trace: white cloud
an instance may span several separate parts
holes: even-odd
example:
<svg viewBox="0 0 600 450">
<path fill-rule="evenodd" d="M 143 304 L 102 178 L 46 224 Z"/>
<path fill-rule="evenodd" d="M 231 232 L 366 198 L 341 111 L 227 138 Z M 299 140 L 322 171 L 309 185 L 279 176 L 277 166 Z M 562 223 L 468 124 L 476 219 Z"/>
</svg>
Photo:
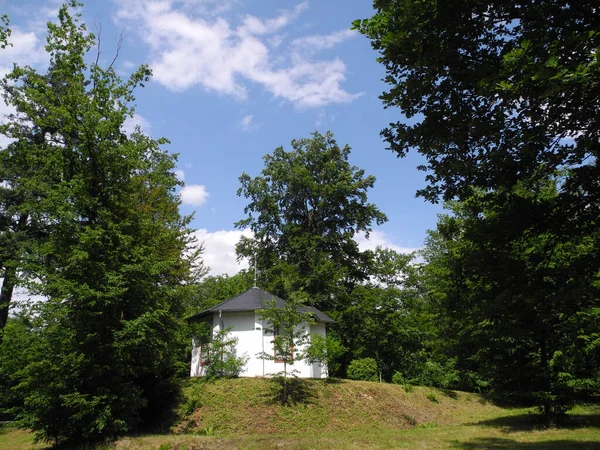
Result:
<svg viewBox="0 0 600 450">
<path fill-rule="evenodd" d="M 330 48 L 345 39 L 345 33 L 337 32 L 327 36 L 312 36 L 294 46 L 294 52 L 281 45 L 273 46 L 271 42 L 281 38 L 281 34 L 274 37 L 270 35 L 290 25 L 307 6 L 304 1 L 290 11 L 283 11 L 277 17 L 265 19 L 246 14 L 237 27 L 229 18 L 202 13 L 202 9 L 192 9 L 171 0 L 134 0 L 120 3 L 115 19 L 138 30 L 141 37 L 151 49 L 153 54 L 152 66 L 155 80 L 173 91 L 183 91 L 197 85 L 205 89 L 243 100 L 248 97 L 247 82 L 258 84 L 275 97 L 286 100 L 301 108 L 322 106 L 333 103 L 349 103 L 360 95 L 348 93 L 340 85 L 345 79 L 346 66 L 339 58 L 317 61 L 310 59 L 316 47 Z M 207 6 L 205 1 L 195 0 L 194 4 Z"/>
<path fill-rule="evenodd" d="M 254 115 L 246 115 L 241 120 L 239 125 L 243 132 L 244 131 L 250 131 L 256 129 L 258 126 L 254 123 L 253 118 L 254 120 Z"/>
<path fill-rule="evenodd" d="M 185 172 L 182 170 L 178 169 L 173 172 L 180 181 L 184 181 L 185 179 Z"/>
<path fill-rule="evenodd" d="M 44 43 L 33 31 L 25 31 L 16 26 L 11 26 L 12 32 L 8 40 L 11 45 L 0 51 L 0 72 L 4 75 L 12 69 L 14 62 L 21 66 L 28 65 L 34 66 L 46 61 L 48 58 L 44 47 Z"/>
<path fill-rule="evenodd" d="M 181 200 L 184 205 L 188 205 L 199 206 L 205 203 L 207 198 L 208 198 L 209 194 L 204 185 L 187 185 L 181 190 L 180 195 Z"/>
<path fill-rule="evenodd" d="M 123 125 L 123 130 L 126 134 L 130 135 L 134 132 L 136 127 L 139 126 L 144 134 L 149 135 L 151 131 L 151 123 L 147 119 L 142 116 L 138 114 L 134 114 L 133 117 L 127 117 Z"/>
<path fill-rule="evenodd" d="M 332 48 L 348 39 L 358 35 L 357 31 L 351 30 L 340 30 L 327 35 L 314 35 L 301 37 L 292 41 L 292 45 L 297 52 L 304 52 L 313 53 Z"/>
<path fill-rule="evenodd" d="M 358 233 L 355 239 L 362 251 L 369 250 L 374 250 L 378 247 L 388 248 L 400 253 L 410 253 L 420 249 L 418 248 L 404 247 L 394 244 L 384 231 L 374 230 L 370 232 L 369 239 L 367 239 L 364 233 Z"/>
<path fill-rule="evenodd" d="M 238 263 L 236 259 L 235 246 L 242 236 L 251 237 L 252 233 L 249 229 L 239 230 L 223 230 L 210 232 L 205 229 L 200 229 L 194 232 L 199 244 L 201 244 L 205 247 L 202 256 L 205 265 L 210 267 L 210 275 L 219 275 L 224 274 L 233 275 L 243 269 L 248 268 L 248 264 L 247 260 L 243 260 Z"/>
</svg>

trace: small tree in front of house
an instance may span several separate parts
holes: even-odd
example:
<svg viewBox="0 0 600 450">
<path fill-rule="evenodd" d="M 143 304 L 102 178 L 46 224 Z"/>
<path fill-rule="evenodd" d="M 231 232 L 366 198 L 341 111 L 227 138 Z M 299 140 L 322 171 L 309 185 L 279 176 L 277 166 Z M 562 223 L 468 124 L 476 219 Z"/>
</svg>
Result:
<svg viewBox="0 0 600 450">
<path fill-rule="evenodd" d="M 249 358 L 247 354 L 237 356 L 236 349 L 239 339 L 231 334 L 231 327 L 225 329 L 215 332 L 208 347 L 208 356 L 205 375 L 208 378 L 233 378 L 238 376 L 243 370 Z"/>
<path fill-rule="evenodd" d="M 297 370 L 291 370 L 287 367 L 305 358 L 305 354 L 300 349 L 309 342 L 308 329 L 312 322 L 310 313 L 300 311 L 304 304 L 306 294 L 301 292 L 293 292 L 283 307 L 278 306 L 276 301 L 272 300 L 266 303 L 267 307 L 260 312 L 260 318 L 268 323 L 264 332 L 273 334 L 273 352 L 263 352 L 259 354 L 261 359 L 271 360 L 283 364 L 283 370 L 275 374 L 280 377 L 282 388 L 280 394 L 280 400 L 282 404 L 287 404 L 290 398 L 289 379 L 290 375 L 295 377 Z"/>
<path fill-rule="evenodd" d="M 336 360 L 348 350 L 342 345 L 339 339 L 329 335 L 325 336 L 318 334 L 311 334 L 310 340 L 310 344 L 306 351 L 306 361 L 310 364 L 318 364 L 323 368 L 326 375 L 329 379 L 329 374 L 336 371 L 339 367 L 339 362 Z"/>
</svg>

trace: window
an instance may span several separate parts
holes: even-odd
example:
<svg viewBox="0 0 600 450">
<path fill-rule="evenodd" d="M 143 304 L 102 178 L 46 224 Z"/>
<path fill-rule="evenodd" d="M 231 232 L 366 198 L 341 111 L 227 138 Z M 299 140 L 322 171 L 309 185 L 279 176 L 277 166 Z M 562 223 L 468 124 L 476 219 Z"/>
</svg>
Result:
<svg viewBox="0 0 600 450">
<path fill-rule="evenodd" d="M 205 343 L 200 345 L 200 364 L 201 366 L 205 366 L 209 364 L 210 362 L 210 343 Z"/>
<path fill-rule="evenodd" d="M 289 339 L 286 339 L 282 336 L 274 335 L 274 341 L 273 339 L 274 349 L 274 361 L 277 363 L 281 363 L 285 362 L 289 363 L 293 363 L 294 355 L 294 348 L 293 343 L 291 343 Z"/>
</svg>

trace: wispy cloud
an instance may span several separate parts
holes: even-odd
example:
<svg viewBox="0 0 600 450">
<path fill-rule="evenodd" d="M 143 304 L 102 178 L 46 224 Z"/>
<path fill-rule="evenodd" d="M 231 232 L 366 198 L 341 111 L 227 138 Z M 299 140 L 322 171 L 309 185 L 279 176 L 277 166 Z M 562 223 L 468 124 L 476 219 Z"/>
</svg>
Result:
<svg viewBox="0 0 600 450">
<path fill-rule="evenodd" d="M 169 0 L 133 0 L 119 3 L 116 20 L 130 24 L 150 47 L 153 55 L 152 64 L 154 79 L 172 91 L 183 91 L 195 86 L 243 100 L 248 97 L 249 84 L 258 84 L 275 97 L 288 101 L 300 108 L 317 107 L 329 104 L 350 102 L 361 94 L 351 94 L 341 87 L 345 79 L 346 67 L 341 59 L 313 60 L 316 47 L 330 48 L 347 38 L 345 33 L 337 32 L 330 36 L 309 36 L 291 45 L 293 52 L 285 45 L 272 46 L 274 38 L 281 39 L 282 34 L 274 35 L 292 24 L 307 6 L 306 2 L 301 3 L 291 10 L 284 11 L 275 17 L 267 18 L 246 15 L 237 23 L 225 15 L 210 15 L 199 9 L 190 8 L 189 4 L 206 6 L 206 1 L 198 0 L 180 3 Z"/>
<path fill-rule="evenodd" d="M 254 130 L 259 127 L 258 126 L 254 121 L 254 115 L 247 115 L 242 118 L 242 119 L 239 124 L 240 128 L 243 129 L 241 130 L 247 132 L 249 131 Z"/>
<path fill-rule="evenodd" d="M 325 35 L 314 35 L 301 37 L 293 40 L 292 43 L 292 47 L 298 52 L 315 53 L 324 50 L 333 48 L 344 41 L 353 37 L 357 36 L 358 32 L 351 30 L 341 30 Z"/>
</svg>

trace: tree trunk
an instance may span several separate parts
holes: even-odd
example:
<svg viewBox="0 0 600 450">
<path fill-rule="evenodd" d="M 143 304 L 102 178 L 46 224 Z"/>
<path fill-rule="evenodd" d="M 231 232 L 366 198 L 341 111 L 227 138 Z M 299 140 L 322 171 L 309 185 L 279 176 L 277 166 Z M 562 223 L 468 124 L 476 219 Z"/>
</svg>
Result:
<svg viewBox="0 0 600 450">
<path fill-rule="evenodd" d="M 10 255 L 13 257 L 6 258 L 7 263 L 4 273 L 4 278 L 2 286 L 0 290 L 0 342 L 2 342 L 2 331 L 6 325 L 8 318 L 10 305 L 14 289 L 17 282 L 17 266 L 16 261 L 19 257 L 20 249 L 17 249 L 14 255 Z M 28 214 L 22 214 L 19 218 L 16 229 L 17 233 L 25 229 L 28 219 Z"/>
<path fill-rule="evenodd" d="M 17 271 L 15 266 L 10 266 L 6 268 L 4 275 L 4 279 L 0 293 L 0 331 L 4 328 L 7 322 L 8 318 L 10 304 L 15 284 L 16 284 L 16 271 Z M 2 334 L 0 332 L 0 343 L 2 339 Z"/>
</svg>

